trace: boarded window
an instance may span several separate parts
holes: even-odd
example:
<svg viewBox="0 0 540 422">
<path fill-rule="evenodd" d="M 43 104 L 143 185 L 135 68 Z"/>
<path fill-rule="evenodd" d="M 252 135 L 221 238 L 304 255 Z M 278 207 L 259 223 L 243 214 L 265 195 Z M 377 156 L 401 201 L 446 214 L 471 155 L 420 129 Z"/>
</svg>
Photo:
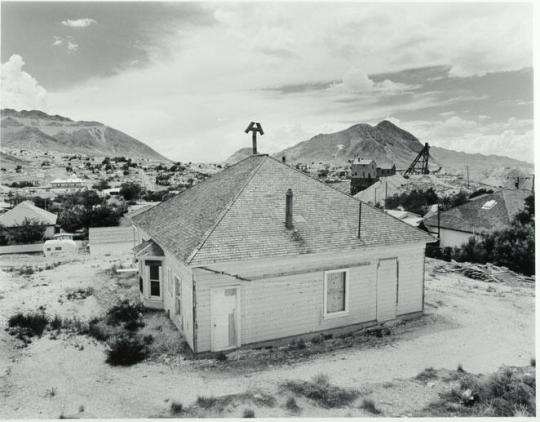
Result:
<svg viewBox="0 0 540 422">
<path fill-rule="evenodd" d="M 346 293 L 347 285 L 347 271 L 339 271 L 337 272 L 330 272 L 326 274 L 326 313 L 329 314 L 339 312 L 343 312 L 347 310 L 347 291 Z"/>
</svg>

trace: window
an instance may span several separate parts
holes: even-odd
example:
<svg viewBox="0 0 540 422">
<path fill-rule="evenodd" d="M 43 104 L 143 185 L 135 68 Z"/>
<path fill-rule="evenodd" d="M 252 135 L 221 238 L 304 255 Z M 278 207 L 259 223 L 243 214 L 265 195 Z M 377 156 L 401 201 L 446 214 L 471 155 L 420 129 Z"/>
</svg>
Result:
<svg viewBox="0 0 540 422">
<path fill-rule="evenodd" d="M 161 265 L 161 261 L 146 261 L 146 264 L 149 268 L 150 295 L 151 296 L 160 297 L 161 295 L 160 269 Z"/>
<path fill-rule="evenodd" d="M 55 250 L 62 250 L 62 248 L 60 247 L 55 247 Z"/>
<path fill-rule="evenodd" d="M 143 292 L 143 278 L 141 277 L 139 277 L 139 289 L 142 294 Z"/>
<path fill-rule="evenodd" d="M 348 270 L 335 270 L 325 272 L 324 283 L 324 317 L 329 318 L 343 315 L 348 313 L 349 303 L 349 289 Z"/>
</svg>

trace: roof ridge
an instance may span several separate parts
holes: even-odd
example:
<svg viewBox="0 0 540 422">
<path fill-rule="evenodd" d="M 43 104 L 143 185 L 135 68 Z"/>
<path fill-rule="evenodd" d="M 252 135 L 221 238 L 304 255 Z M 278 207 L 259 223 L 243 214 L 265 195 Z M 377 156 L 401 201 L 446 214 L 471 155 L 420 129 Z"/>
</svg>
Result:
<svg viewBox="0 0 540 422">
<path fill-rule="evenodd" d="M 236 166 L 246 160 L 253 157 L 255 155 L 250 155 L 246 157 L 227 167 L 221 171 L 211 175 L 206 179 L 194 185 L 190 188 L 184 190 L 160 203 L 152 206 L 145 210 L 132 216 L 133 219 L 138 219 L 146 213 L 155 208 L 159 207 L 163 204 L 175 198 L 177 198 L 184 194 L 189 190 L 203 183 L 204 183 L 210 179 L 222 174 L 226 171 Z"/>
<path fill-rule="evenodd" d="M 264 162 L 268 155 L 256 155 L 262 157 L 261 162 L 254 167 L 247 178 L 244 184 L 234 196 L 227 204 L 218 216 L 215 221 L 210 228 L 206 231 L 202 237 L 202 239 L 186 259 L 186 263 L 190 264 L 197 254 L 202 248 L 211 235 L 215 230 L 219 224 L 228 213 L 234 204 L 240 196 L 251 181 Z M 228 168 L 232 167 L 240 162 L 241 162 L 253 157 L 253 154 L 241 160 Z"/>
</svg>

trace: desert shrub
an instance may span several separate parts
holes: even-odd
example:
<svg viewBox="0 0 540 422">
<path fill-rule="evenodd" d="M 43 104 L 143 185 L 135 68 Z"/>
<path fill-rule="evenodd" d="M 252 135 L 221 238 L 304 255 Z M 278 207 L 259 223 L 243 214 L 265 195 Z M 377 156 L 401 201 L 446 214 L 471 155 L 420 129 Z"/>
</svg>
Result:
<svg viewBox="0 0 540 422">
<path fill-rule="evenodd" d="M 50 325 L 52 329 L 57 330 L 61 329 L 63 325 L 63 322 L 61 318 L 57 315 L 55 315 L 53 319 L 50 321 Z"/>
<path fill-rule="evenodd" d="M 281 385 L 282 389 L 287 390 L 315 401 L 320 407 L 331 408 L 342 407 L 351 403 L 358 397 L 359 393 L 355 390 L 338 387 L 330 384 L 328 377 L 323 375 L 315 376 L 311 381 L 288 381 L 282 384 Z"/>
<path fill-rule="evenodd" d="M 322 343 L 323 339 L 322 340 L 322 336 L 318 335 L 316 336 L 315 336 L 311 339 L 311 343 L 314 344 L 318 344 Z"/>
<path fill-rule="evenodd" d="M 428 367 L 421 372 L 415 377 L 417 380 L 424 381 L 437 378 L 437 371 L 432 367 Z"/>
<path fill-rule="evenodd" d="M 215 406 L 218 402 L 217 398 L 213 396 L 207 396 L 209 397 L 203 396 L 198 396 L 196 402 L 197 406 L 204 409 L 210 409 Z"/>
<path fill-rule="evenodd" d="M 177 415 L 183 412 L 183 407 L 182 403 L 174 401 L 171 403 L 170 412 L 173 415 Z"/>
<path fill-rule="evenodd" d="M 404 192 L 400 194 L 396 194 L 385 199 L 385 207 L 388 209 L 396 209 L 401 206 L 406 210 L 418 214 L 423 215 L 426 213 L 429 206 L 437 203 L 439 198 L 433 188 L 430 188 L 424 191 L 415 189 L 409 192 Z"/>
<path fill-rule="evenodd" d="M 153 343 L 154 339 L 154 337 L 150 334 L 143 336 L 143 340 L 145 344 L 149 345 Z"/>
<path fill-rule="evenodd" d="M 289 397 L 286 402 L 285 407 L 289 410 L 293 412 L 296 412 L 300 410 L 295 398 L 293 397 Z"/>
<path fill-rule="evenodd" d="M 362 403 L 359 407 L 373 414 L 380 414 L 381 412 L 376 406 L 373 400 L 371 399 L 363 399 Z"/>
<path fill-rule="evenodd" d="M 100 320 L 96 318 L 97 319 L 93 319 L 89 322 L 88 329 L 88 335 L 94 338 L 99 341 L 105 341 L 109 339 L 110 335 L 110 330 L 108 330 Z"/>
<path fill-rule="evenodd" d="M 510 416 L 521 415 L 534 416 L 536 410 L 535 375 L 534 371 L 529 371 L 516 368 L 503 368 L 488 377 L 481 377 L 468 374 L 461 378 L 457 387 L 440 395 L 440 400 L 430 405 L 430 409 L 434 411 L 436 415 L 451 415 Z"/>
<path fill-rule="evenodd" d="M 216 356 L 216 360 L 223 362 L 227 360 L 228 359 L 227 355 L 223 352 L 221 350 Z"/>
<path fill-rule="evenodd" d="M 306 344 L 304 340 L 305 339 L 300 338 L 297 342 L 296 344 L 296 348 L 300 350 L 306 348 Z"/>
<path fill-rule="evenodd" d="M 14 330 L 13 334 L 21 336 L 24 335 L 29 337 L 36 336 L 41 336 L 47 326 L 49 321 L 46 315 L 42 313 L 34 313 L 24 314 L 20 312 L 8 318 L 8 326 Z"/>
<path fill-rule="evenodd" d="M 473 192 L 469 195 L 469 199 L 471 199 L 479 196 L 485 194 L 490 194 L 494 192 L 492 189 L 489 189 L 481 188 Z"/>
<path fill-rule="evenodd" d="M 138 336 L 130 336 L 120 335 L 109 340 L 108 344 L 109 348 L 106 352 L 107 356 L 106 362 L 113 366 L 129 366 L 143 361 L 148 356 L 148 351 L 145 343 Z"/>
<path fill-rule="evenodd" d="M 131 304 L 129 301 L 125 300 L 112 307 L 107 313 L 106 319 L 108 324 L 113 325 L 117 325 L 121 322 L 127 323 L 134 321 L 138 321 L 141 316 L 143 309 L 142 304 Z"/>
<path fill-rule="evenodd" d="M 46 226 L 42 225 L 38 220 L 33 219 L 25 218 L 21 223 L 14 227 L 11 227 L 9 230 L 14 242 L 21 244 L 36 242 L 41 241 L 46 230 Z"/>
<path fill-rule="evenodd" d="M 243 412 L 243 418 L 253 418 L 255 417 L 255 413 L 254 410 L 250 409 L 245 409 Z"/>
<path fill-rule="evenodd" d="M 463 367 L 462 364 L 458 364 L 457 371 L 461 373 L 465 373 L 466 372 Z"/>
</svg>

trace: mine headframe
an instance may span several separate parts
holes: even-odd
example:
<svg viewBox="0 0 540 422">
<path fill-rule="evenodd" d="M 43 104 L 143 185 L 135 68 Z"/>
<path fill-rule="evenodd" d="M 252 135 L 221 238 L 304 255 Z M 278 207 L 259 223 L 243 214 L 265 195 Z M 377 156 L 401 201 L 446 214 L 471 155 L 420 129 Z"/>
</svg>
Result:
<svg viewBox="0 0 540 422">
<path fill-rule="evenodd" d="M 429 144 L 425 143 L 424 147 L 422 149 L 404 173 L 403 176 L 406 177 L 412 174 L 429 174 L 429 170 L 428 166 L 429 162 Z"/>
</svg>

